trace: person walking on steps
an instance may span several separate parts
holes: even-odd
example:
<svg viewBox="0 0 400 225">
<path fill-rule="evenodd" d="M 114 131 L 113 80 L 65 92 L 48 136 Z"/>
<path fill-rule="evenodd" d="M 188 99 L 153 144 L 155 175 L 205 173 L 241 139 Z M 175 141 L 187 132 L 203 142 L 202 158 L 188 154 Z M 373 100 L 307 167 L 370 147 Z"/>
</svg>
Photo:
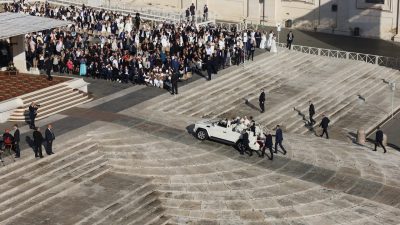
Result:
<svg viewBox="0 0 400 225">
<path fill-rule="evenodd" d="M 36 127 L 33 133 L 34 147 L 35 158 L 39 157 L 42 158 L 43 158 L 42 151 L 43 137 L 39 127 Z"/>
<path fill-rule="evenodd" d="M 265 93 L 264 89 L 261 89 L 261 92 L 259 98 L 259 104 L 261 112 L 262 113 L 266 112 L 265 111 Z"/>
<path fill-rule="evenodd" d="M 30 129 L 34 129 L 35 127 L 35 119 L 37 115 L 38 105 L 34 102 L 33 101 L 29 107 L 29 111 L 30 125 Z"/>
<path fill-rule="evenodd" d="M 15 124 L 14 127 L 14 144 L 15 158 L 20 158 L 20 149 L 19 145 L 20 139 L 20 132 L 17 124 Z"/>
<path fill-rule="evenodd" d="M 383 140 L 384 136 L 383 132 L 379 126 L 378 127 L 376 132 L 375 143 L 374 150 L 372 151 L 377 151 L 377 146 L 381 146 L 384 150 L 384 154 L 385 153 L 387 152 L 385 146 L 383 144 Z"/>
<path fill-rule="evenodd" d="M 276 126 L 275 143 L 275 149 L 274 153 L 277 153 L 278 149 L 278 144 L 282 150 L 284 155 L 286 154 L 286 151 L 282 144 L 283 140 L 283 133 L 279 125 Z"/>
<path fill-rule="evenodd" d="M 309 111 L 310 125 L 313 126 L 316 122 L 313 118 L 313 117 L 315 114 L 315 108 L 312 102 L 310 100 L 309 103 Z"/>
<path fill-rule="evenodd" d="M 263 135 L 265 135 L 265 142 L 262 150 L 262 154 L 261 157 L 264 157 L 266 148 L 268 148 L 270 152 L 271 157 L 270 155 L 269 159 L 272 160 L 273 160 L 273 142 L 271 133 L 269 131 Z"/>
<path fill-rule="evenodd" d="M 328 128 L 330 121 L 328 118 L 328 116 L 327 118 L 324 114 L 322 115 L 323 117 L 319 126 L 320 127 L 322 127 L 323 131 L 321 135 L 319 136 L 322 137 L 323 137 L 324 134 L 326 134 L 326 138 L 329 139 L 328 130 Z"/>
<path fill-rule="evenodd" d="M 52 151 L 52 146 L 54 139 L 55 141 L 55 136 L 53 131 L 52 126 L 53 125 L 49 124 L 45 132 L 46 147 L 45 151 L 46 150 L 47 155 L 51 155 L 54 154 L 53 149 Z"/>
</svg>

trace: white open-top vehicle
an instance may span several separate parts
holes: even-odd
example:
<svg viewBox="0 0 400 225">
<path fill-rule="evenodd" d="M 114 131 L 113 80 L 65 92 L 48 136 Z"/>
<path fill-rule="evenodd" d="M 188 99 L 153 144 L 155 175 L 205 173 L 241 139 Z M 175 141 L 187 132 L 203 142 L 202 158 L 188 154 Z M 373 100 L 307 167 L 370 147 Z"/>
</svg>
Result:
<svg viewBox="0 0 400 225">
<path fill-rule="evenodd" d="M 242 142 L 242 136 L 243 132 L 247 132 L 249 139 L 249 147 L 255 151 L 259 150 L 259 145 L 255 142 L 257 142 L 257 135 L 261 135 L 262 139 L 264 136 L 260 127 L 256 125 L 256 135 L 248 129 L 248 127 L 242 124 L 234 124 L 227 126 L 226 120 L 216 119 L 212 119 L 210 120 L 203 120 L 196 123 L 193 130 L 196 137 L 200 140 L 212 139 L 234 145 L 240 150 L 246 150 Z"/>
</svg>

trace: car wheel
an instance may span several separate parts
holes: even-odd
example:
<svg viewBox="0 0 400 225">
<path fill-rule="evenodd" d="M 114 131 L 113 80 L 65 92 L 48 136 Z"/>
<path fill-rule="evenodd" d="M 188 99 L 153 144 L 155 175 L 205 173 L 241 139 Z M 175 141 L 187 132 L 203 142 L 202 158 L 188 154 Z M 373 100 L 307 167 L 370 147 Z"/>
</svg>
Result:
<svg viewBox="0 0 400 225">
<path fill-rule="evenodd" d="M 196 136 L 199 140 L 203 140 L 202 141 L 207 139 L 208 137 L 207 131 L 203 129 L 199 129 L 198 131 L 197 129 Z"/>
<path fill-rule="evenodd" d="M 239 151 L 242 152 L 246 151 L 246 147 L 244 143 L 240 141 L 238 142 L 237 142 L 236 146 Z"/>
</svg>

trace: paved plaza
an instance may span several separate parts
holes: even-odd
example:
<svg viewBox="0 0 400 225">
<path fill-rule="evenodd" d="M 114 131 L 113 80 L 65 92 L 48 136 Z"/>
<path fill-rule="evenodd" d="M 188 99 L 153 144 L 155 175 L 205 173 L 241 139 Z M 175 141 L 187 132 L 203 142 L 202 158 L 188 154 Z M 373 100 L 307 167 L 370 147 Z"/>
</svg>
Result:
<svg viewBox="0 0 400 225">
<path fill-rule="evenodd" d="M 346 100 L 351 105 L 346 112 L 357 112 L 357 108 L 364 110 L 372 105 L 363 106 L 352 94 L 356 85 L 361 91 L 364 86 L 375 83 L 375 90 L 385 94 L 384 84 L 380 77 L 371 79 L 384 71 L 389 71 L 394 78 L 399 72 L 362 63 L 335 61 L 284 51 L 277 54 L 260 54 L 244 67 L 231 67 L 221 72 L 211 81 L 206 81 L 202 76 L 195 75 L 193 80 L 180 87 L 180 95 L 173 96 L 161 89 L 143 86 L 127 86 L 96 80 L 90 90 L 96 100 L 39 121 L 39 126 L 52 122 L 57 136 L 54 148 L 55 154 L 39 160 L 34 159 L 29 144 L 31 133 L 24 125 L 21 129 L 24 149 L 21 159 L 14 163 L 7 157 L 4 167 L 0 169 L 0 224 L 21 225 L 44 224 L 105 224 L 133 224 L 137 225 L 158 224 L 180 225 L 185 224 L 213 225 L 322 224 L 397 224 L 400 219 L 400 152 L 390 147 L 385 155 L 380 148 L 376 153 L 372 151 L 372 144 L 361 146 L 339 139 L 344 127 L 356 126 L 360 121 L 350 117 L 342 122 L 350 113 L 344 114 L 333 123 L 332 134 L 336 139 L 327 140 L 315 136 L 306 128 L 299 125 L 297 131 L 285 128 L 284 146 L 288 151 L 287 155 L 277 154 L 272 161 L 257 156 L 240 155 L 232 146 L 210 141 L 199 142 L 192 134 L 193 123 L 202 118 L 205 111 L 220 112 L 205 116 L 231 115 L 254 115 L 258 121 L 267 125 L 275 109 L 282 117 L 297 118 L 290 104 L 308 94 L 319 93 L 322 89 L 327 93 L 321 102 L 333 96 L 326 86 L 318 86 L 318 80 L 341 90 L 348 96 L 337 96 L 331 107 L 343 106 L 341 102 Z M 255 100 L 260 87 L 255 81 L 265 84 L 268 90 L 266 115 L 258 113 Z M 286 72 L 275 72 L 267 65 L 289 65 Z M 381 107 L 388 103 L 375 96 L 375 92 L 370 92 L 369 102 L 383 101 Z M 344 77 L 336 81 L 330 78 L 334 69 Z M 294 84 L 310 80 L 309 88 L 302 89 Z M 324 71 L 317 68 L 313 63 L 324 65 Z M 241 96 L 247 97 L 249 102 L 245 104 Z M 235 81 L 243 84 L 234 89 Z M 239 75 L 250 80 L 237 80 Z M 379 118 L 379 111 L 370 111 Z M 364 73 L 354 71 L 364 68 Z M 287 63 L 295 58 L 299 61 Z M 6 122 L 3 127 L 12 125 Z"/>
</svg>

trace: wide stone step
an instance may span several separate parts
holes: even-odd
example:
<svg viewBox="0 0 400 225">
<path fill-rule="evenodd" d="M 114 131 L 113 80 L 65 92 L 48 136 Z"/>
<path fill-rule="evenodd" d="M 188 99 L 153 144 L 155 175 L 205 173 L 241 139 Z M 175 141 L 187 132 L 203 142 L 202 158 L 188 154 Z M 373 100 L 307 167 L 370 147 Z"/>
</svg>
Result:
<svg viewBox="0 0 400 225">
<path fill-rule="evenodd" d="M 233 94 L 228 98 L 232 99 L 236 99 L 236 100 L 227 105 L 221 104 L 215 106 L 212 111 L 213 117 L 222 117 L 226 113 L 231 111 L 235 111 L 235 108 L 242 104 L 247 100 L 249 102 L 258 98 L 259 96 L 259 91 L 261 88 L 265 89 L 266 93 L 273 93 L 279 90 L 281 86 L 289 84 L 291 82 L 301 82 L 305 76 L 309 76 L 313 69 L 314 68 L 310 66 L 306 67 L 294 66 L 299 69 L 293 69 L 294 75 L 289 75 L 285 74 L 287 76 L 281 76 L 278 74 L 272 75 L 273 77 L 266 80 L 261 79 L 253 80 L 251 85 L 250 85 L 245 89 Z M 328 62 L 320 61 L 312 64 L 312 66 L 326 66 Z M 193 116 L 199 116 L 198 114 Z M 258 100 L 257 103 L 258 106 Z"/>
<path fill-rule="evenodd" d="M 32 168 L 28 173 L 24 173 L 16 174 L 8 179 L 9 180 L 3 179 L 6 181 L 0 186 L 6 190 L 0 194 L 0 198 L 1 202 L 6 202 L 4 201 L 10 200 L 9 196 L 19 196 L 18 194 L 21 192 L 26 192 L 30 191 L 46 182 L 50 181 L 55 178 L 64 171 L 67 171 L 71 169 L 79 166 L 87 162 L 87 161 L 97 157 L 98 152 L 92 147 L 85 150 L 72 155 L 65 159 L 60 159 L 53 163 L 46 165 L 46 163 L 38 164 L 38 168 Z"/>
<path fill-rule="evenodd" d="M 99 223 L 94 224 L 110 225 L 128 224 L 133 223 L 142 219 L 147 216 L 151 216 L 154 211 L 161 207 L 161 202 L 157 199 L 161 193 L 156 192 L 152 192 L 141 198 L 134 204 L 125 206 L 114 214 L 108 217 L 104 220 Z"/>
<path fill-rule="evenodd" d="M 260 82 L 254 82 L 259 76 L 258 74 L 260 70 L 265 71 L 261 66 L 259 67 L 252 67 L 244 72 L 236 75 L 238 76 L 231 76 L 227 79 L 220 81 L 221 82 L 214 85 L 210 85 L 210 90 L 205 89 L 201 90 L 191 99 L 185 98 L 183 103 L 172 108 L 174 111 L 179 112 L 183 114 L 187 111 L 187 106 L 196 102 L 203 100 L 206 100 L 205 108 L 212 108 L 208 104 L 212 103 L 216 104 L 216 98 L 218 98 L 217 103 L 223 102 L 223 100 L 232 95 L 226 92 L 234 92 L 241 87 L 244 88 L 250 84 L 258 83 Z M 303 58 L 300 58 L 290 65 L 300 65 L 299 60 L 307 61 Z M 275 69 L 272 69 L 269 74 L 273 74 L 273 72 L 279 73 L 275 66 Z M 265 62 L 270 64 L 266 64 L 272 67 L 274 62 Z M 226 94 L 226 97 L 221 98 L 221 94 Z M 197 108 L 200 109 L 202 108 L 196 103 Z M 268 78 L 268 76 L 264 76 L 263 79 Z M 289 59 L 280 59 L 284 61 Z M 197 111 L 192 109 L 193 112 Z"/>
<path fill-rule="evenodd" d="M 74 187 L 79 186 L 83 182 L 93 179 L 109 171 L 109 168 L 103 160 L 98 160 L 86 166 L 79 169 L 79 171 L 71 171 L 65 178 L 69 179 L 63 182 L 59 182 L 50 186 L 43 187 L 33 196 L 29 198 L 13 204 L 6 205 L 1 203 L 0 207 L 4 210 L 0 213 L 0 221 L 5 224 L 13 224 L 17 225 L 25 224 L 20 222 L 14 223 L 9 222 L 14 219 L 21 218 L 20 216 L 33 211 L 41 207 L 44 203 L 48 202 Z M 33 224 L 30 221 L 29 224 Z M 36 223 L 41 225 L 42 223 Z M 26 218 L 23 219 L 26 221 Z"/>
<path fill-rule="evenodd" d="M 337 93 L 337 88 L 342 88 L 346 85 L 349 80 L 357 79 L 357 75 L 356 77 L 355 74 L 361 72 L 356 68 L 355 71 L 349 70 L 351 71 L 346 73 L 346 78 L 342 79 L 338 78 L 334 78 L 334 81 L 338 80 L 339 82 L 328 82 L 326 86 L 313 89 L 310 90 L 305 93 L 301 93 L 297 96 L 291 101 L 283 107 L 279 109 L 275 112 L 271 114 L 266 113 L 266 116 L 259 119 L 262 121 L 268 121 L 268 126 L 279 123 L 281 121 L 286 121 L 287 117 L 287 113 L 290 113 L 292 116 L 297 115 L 293 113 L 293 107 L 300 111 L 305 113 L 306 108 L 308 111 L 308 101 L 312 100 L 314 104 L 318 106 L 319 103 L 324 103 L 325 98 L 332 99 L 332 97 L 328 94 L 333 94 Z M 365 67 L 364 71 L 370 72 L 371 68 Z M 319 97 L 322 93 L 323 97 Z M 279 117 L 275 116 L 279 114 Z M 374 70 L 377 68 L 372 68 Z"/>
<path fill-rule="evenodd" d="M 154 192 L 155 187 L 152 183 L 146 183 L 132 190 L 128 190 L 127 193 L 117 200 L 113 202 L 109 202 L 105 207 L 101 208 L 94 213 L 80 221 L 75 224 L 80 225 L 91 225 L 101 223 L 111 217 L 115 217 L 116 214 L 119 214 L 121 216 L 125 216 L 121 213 L 124 212 L 129 213 L 129 210 L 124 210 L 129 208 L 133 210 L 136 209 L 133 207 L 140 207 L 137 204 L 147 196 Z M 120 174 L 120 175 L 129 177 L 129 175 L 124 174 Z M 140 180 L 144 180 L 141 177 Z M 139 183 L 136 180 L 135 183 Z"/>
<path fill-rule="evenodd" d="M 199 85 L 195 87 L 191 88 L 190 92 L 186 91 L 184 95 L 178 96 L 178 99 L 170 104 L 157 104 L 157 106 L 152 106 L 151 108 L 163 111 L 169 111 L 176 108 L 184 108 L 190 101 L 199 97 L 198 93 L 200 92 L 205 93 L 209 93 L 222 87 L 232 82 L 239 82 L 245 80 L 246 76 L 242 76 L 243 72 L 240 68 L 232 72 L 212 80 L 213 85 L 207 87 L 203 87 L 203 85 Z M 248 73 L 248 71 L 252 71 L 262 67 L 268 62 L 268 59 L 271 59 L 271 64 L 281 58 L 276 57 L 272 58 L 267 56 L 266 58 L 256 62 L 247 66 L 251 69 L 246 70 L 245 73 Z M 283 55 L 282 58 L 283 60 Z"/>
<path fill-rule="evenodd" d="M 0 185 L 5 183 L 4 178 L 11 176 L 15 178 L 15 173 L 19 172 L 26 173 L 26 170 L 31 171 L 38 163 L 42 164 L 51 160 L 56 156 L 52 155 L 53 156 L 46 157 L 40 160 L 30 157 L 22 157 L 17 161 L 13 163 L 7 164 L 0 170 Z M 60 142 L 56 141 L 53 145 L 53 149 L 57 149 L 57 154 L 56 154 L 58 158 L 62 158 L 69 155 L 76 151 L 80 150 L 92 145 L 91 138 L 83 137 L 77 137 L 72 141 Z M 67 146 L 65 148 L 64 144 Z"/>
</svg>

